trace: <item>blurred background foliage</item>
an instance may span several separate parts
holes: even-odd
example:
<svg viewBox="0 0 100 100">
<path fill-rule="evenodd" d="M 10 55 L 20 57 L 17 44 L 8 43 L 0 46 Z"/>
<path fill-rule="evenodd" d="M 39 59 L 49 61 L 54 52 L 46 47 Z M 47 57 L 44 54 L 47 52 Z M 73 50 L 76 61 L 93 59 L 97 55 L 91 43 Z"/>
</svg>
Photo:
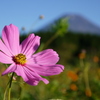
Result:
<svg viewBox="0 0 100 100">
<path fill-rule="evenodd" d="M 30 86 L 27 84 L 18 84 L 13 82 L 12 88 L 11 99 L 12 100 L 100 100 L 100 90 L 99 92 L 100 86 L 100 46 L 99 44 L 100 40 L 100 36 L 98 35 L 78 33 L 70 32 L 67 30 L 68 26 L 67 22 L 66 24 L 67 19 L 60 19 L 59 21 L 55 22 L 55 23 L 51 28 L 51 29 L 45 32 L 41 31 L 36 32 L 35 34 L 40 36 L 41 38 L 41 44 L 38 50 L 36 51 L 38 52 L 45 49 L 50 48 L 51 48 L 58 52 L 58 53 L 60 57 L 60 61 L 57 63 L 64 65 L 65 67 L 64 72 L 58 75 L 46 77 L 50 82 L 48 85 L 47 83 L 47 85 L 42 82 L 41 82 L 36 86 Z M 3 100 L 3 94 L 5 90 L 7 82 L 8 82 L 8 76 L 6 75 L 2 77 L 0 77 L 0 100 Z M 7 68 L 3 67 L 6 65 L 0 63 L 0 73 L 1 73 Z M 27 37 L 29 35 L 27 35 L 23 33 L 21 36 L 21 41 Z M 18 76 L 16 80 L 20 80 Z M 15 99 L 18 98 L 20 99 Z"/>
</svg>

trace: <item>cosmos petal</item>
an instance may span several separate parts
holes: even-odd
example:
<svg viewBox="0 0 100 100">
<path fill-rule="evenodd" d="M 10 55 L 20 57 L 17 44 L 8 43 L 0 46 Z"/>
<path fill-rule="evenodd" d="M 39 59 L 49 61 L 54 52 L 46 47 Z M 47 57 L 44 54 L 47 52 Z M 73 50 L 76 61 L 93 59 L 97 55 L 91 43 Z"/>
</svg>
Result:
<svg viewBox="0 0 100 100">
<path fill-rule="evenodd" d="M 17 67 L 15 71 L 14 71 L 17 75 L 22 77 L 24 80 L 24 81 L 28 81 L 28 79 L 24 71 L 24 67 L 20 65 L 17 65 Z"/>
<path fill-rule="evenodd" d="M 18 55 L 19 49 L 19 31 L 17 27 L 12 24 L 9 25 L 4 27 L 3 31 L 2 32 L 2 39 L 5 44 L 10 51 L 12 51 L 12 53 L 16 55 L 17 53 Z"/>
<path fill-rule="evenodd" d="M 42 66 L 36 65 L 28 65 L 28 66 L 30 70 L 34 70 L 36 72 L 40 75 L 45 76 L 56 75 L 61 73 L 62 71 L 63 73 L 64 67 L 65 66 L 58 64 L 54 65 L 46 65 Z M 33 68 L 33 66 L 34 66 L 34 67 Z"/>
<path fill-rule="evenodd" d="M 3 75 L 13 72 L 16 70 L 16 65 L 14 64 L 10 65 L 2 74 Z"/>
<path fill-rule="evenodd" d="M 11 56 L 13 55 L 11 53 L 2 41 L 0 38 L 0 50 L 6 54 L 6 55 Z"/>
<path fill-rule="evenodd" d="M 23 71 L 26 71 L 27 76 L 32 79 L 29 81 L 33 80 L 38 81 L 42 81 L 46 84 L 50 83 L 49 82 L 47 79 L 43 78 L 38 74 L 37 75 L 37 71 L 36 73 L 33 68 L 33 70 L 30 69 L 30 65 L 29 67 L 27 64 L 25 68 L 27 69 Z M 31 85 L 32 85 L 32 84 L 31 83 Z"/>
<path fill-rule="evenodd" d="M 9 64 L 13 63 L 12 58 L 2 52 L 0 52 L 0 62 L 3 63 Z"/>
<path fill-rule="evenodd" d="M 30 34 L 21 44 L 21 53 L 25 53 L 24 54 L 28 56 L 26 57 L 30 57 L 37 49 L 40 44 L 40 37 L 38 36 L 33 35 L 35 34 Z"/>
<path fill-rule="evenodd" d="M 16 65 L 18 66 L 16 70 L 15 71 L 15 72 L 17 75 L 22 77 L 25 82 L 31 85 L 38 85 L 39 81 L 41 81 L 41 80 L 45 83 L 47 84 L 48 82 L 49 81 L 43 78 L 33 71 L 27 68 L 27 66 Z"/>
<path fill-rule="evenodd" d="M 48 50 L 45 50 L 33 55 L 32 58 L 34 58 L 29 60 L 30 62 L 28 63 L 34 62 L 35 64 L 44 65 L 53 65 L 57 63 L 59 59 L 58 55 L 55 51 L 51 49 L 46 49 Z"/>
</svg>

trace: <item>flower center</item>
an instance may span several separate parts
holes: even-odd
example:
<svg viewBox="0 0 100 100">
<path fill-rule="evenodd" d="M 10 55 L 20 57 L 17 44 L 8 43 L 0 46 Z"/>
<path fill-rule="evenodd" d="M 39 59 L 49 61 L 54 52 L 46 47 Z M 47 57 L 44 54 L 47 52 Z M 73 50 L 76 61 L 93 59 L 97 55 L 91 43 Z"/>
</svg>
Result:
<svg viewBox="0 0 100 100">
<path fill-rule="evenodd" d="M 13 61 L 17 64 L 19 64 L 24 65 L 26 62 L 26 56 L 22 54 L 19 54 L 13 57 Z"/>
</svg>

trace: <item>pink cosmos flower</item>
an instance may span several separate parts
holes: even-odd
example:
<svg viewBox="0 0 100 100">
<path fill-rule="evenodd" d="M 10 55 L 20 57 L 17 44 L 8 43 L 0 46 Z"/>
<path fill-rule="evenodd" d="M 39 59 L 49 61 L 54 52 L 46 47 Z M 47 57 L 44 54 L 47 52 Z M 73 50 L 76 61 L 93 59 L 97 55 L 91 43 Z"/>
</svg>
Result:
<svg viewBox="0 0 100 100">
<path fill-rule="evenodd" d="M 31 85 L 36 85 L 40 82 L 38 81 L 42 81 L 46 84 L 50 83 L 49 82 L 47 79 L 40 77 L 43 76 L 47 76 L 59 74 L 63 71 L 64 67 L 63 65 L 55 64 L 58 62 L 59 58 L 57 53 L 51 49 L 48 49 L 35 54 L 33 54 L 38 48 L 38 47 L 40 44 L 40 37 L 38 36 L 33 35 L 35 34 L 30 34 L 20 45 L 19 40 L 19 31 L 17 27 L 12 24 L 9 25 L 4 27 L 3 31 L 2 32 L 2 41 L 0 38 L 0 62 L 3 63 L 8 64 L 12 64 L 1 74 L 4 75 L 13 72 L 15 72 L 17 75 L 22 77 L 25 82 Z"/>
</svg>

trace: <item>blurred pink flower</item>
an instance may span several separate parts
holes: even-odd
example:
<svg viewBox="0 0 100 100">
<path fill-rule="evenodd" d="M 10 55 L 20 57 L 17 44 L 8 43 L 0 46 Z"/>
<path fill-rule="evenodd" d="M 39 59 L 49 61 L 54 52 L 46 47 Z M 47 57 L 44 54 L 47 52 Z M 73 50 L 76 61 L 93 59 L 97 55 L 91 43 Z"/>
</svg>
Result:
<svg viewBox="0 0 100 100">
<path fill-rule="evenodd" d="M 13 72 L 15 72 L 17 75 L 22 77 L 25 82 L 31 85 L 36 85 L 40 82 L 38 81 L 42 81 L 46 84 L 50 83 L 49 82 L 47 79 L 40 77 L 43 76 L 47 76 L 59 74 L 63 71 L 64 67 L 63 65 L 55 64 L 58 62 L 59 58 L 57 53 L 51 49 L 48 49 L 40 52 L 33 55 L 33 53 L 37 50 L 39 45 L 40 45 L 40 37 L 33 34 L 30 34 L 20 45 L 19 38 L 19 31 L 17 27 L 12 24 L 9 25 L 4 27 L 3 31 L 2 32 L 2 41 L 0 38 L 0 51 L 1 49 L 0 56 L 0 62 L 7 64 L 12 64 L 1 74 L 4 75 Z"/>
</svg>

